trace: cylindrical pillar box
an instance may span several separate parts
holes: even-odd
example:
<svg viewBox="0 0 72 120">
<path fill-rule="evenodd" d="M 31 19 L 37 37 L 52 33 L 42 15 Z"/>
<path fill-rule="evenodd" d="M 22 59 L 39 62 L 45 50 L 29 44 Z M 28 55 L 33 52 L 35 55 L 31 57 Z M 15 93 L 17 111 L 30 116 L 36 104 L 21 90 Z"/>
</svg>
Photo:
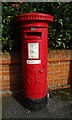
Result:
<svg viewBox="0 0 72 120">
<path fill-rule="evenodd" d="M 32 100 L 41 100 L 46 97 L 47 93 L 47 68 L 48 52 L 48 29 L 49 21 L 53 21 L 54 17 L 50 15 L 39 13 L 25 13 L 27 14 L 22 14 L 20 15 L 15 18 L 15 22 L 18 22 L 21 29 L 21 36 L 22 42 L 21 40 L 22 46 L 22 59 L 23 75 L 23 91 L 24 97 Z"/>
</svg>

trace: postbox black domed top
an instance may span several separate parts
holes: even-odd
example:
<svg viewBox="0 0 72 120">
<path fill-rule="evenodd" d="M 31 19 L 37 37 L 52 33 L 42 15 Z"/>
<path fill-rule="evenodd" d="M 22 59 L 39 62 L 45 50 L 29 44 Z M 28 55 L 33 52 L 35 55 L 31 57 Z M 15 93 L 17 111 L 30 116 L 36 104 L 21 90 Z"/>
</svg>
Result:
<svg viewBox="0 0 72 120">
<path fill-rule="evenodd" d="M 54 17 L 50 15 L 41 13 L 25 13 L 27 14 L 22 14 L 15 17 L 15 22 L 17 22 L 27 20 L 40 20 L 53 21 L 54 19 Z"/>
</svg>

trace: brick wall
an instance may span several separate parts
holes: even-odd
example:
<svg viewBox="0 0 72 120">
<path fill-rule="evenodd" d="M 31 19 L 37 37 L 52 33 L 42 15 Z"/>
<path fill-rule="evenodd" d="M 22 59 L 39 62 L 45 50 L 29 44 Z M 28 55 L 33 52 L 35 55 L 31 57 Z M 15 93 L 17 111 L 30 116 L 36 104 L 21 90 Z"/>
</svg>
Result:
<svg viewBox="0 0 72 120">
<path fill-rule="evenodd" d="M 47 78 L 48 82 L 48 89 L 51 90 L 65 88 L 70 87 L 72 83 L 72 77 L 71 79 L 72 75 L 72 50 L 53 50 L 55 51 L 50 51 L 48 57 L 48 71 L 47 76 L 48 74 Z M 8 95 L 16 94 L 20 92 L 22 92 L 22 73 L 21 69 L 22 71 L 21 65 L 22 65 L 21 61 L 21 57 L 20 53 L 16 52 L 12 52 L 10 53 L 4 52 L 6 53 L 0 53 L 0 95 L 2 94 L 3 96 Z M 2 56 L 2 62 L 1 59 L 1 54 Z M 2 82 L 1 80 L 2 78 Z M 2 88 L 2 92 L 1 90 Z"/>
<path fill-rule="evenodd" d="M 48 85 L 49 89 L 53 90 L 54 89 L 58 89 L 70 87 L 72 82 L 72 50 L 59 50 L 55 51 L 51 51 L 49 52 L 48 67 Z"/>
</svg>

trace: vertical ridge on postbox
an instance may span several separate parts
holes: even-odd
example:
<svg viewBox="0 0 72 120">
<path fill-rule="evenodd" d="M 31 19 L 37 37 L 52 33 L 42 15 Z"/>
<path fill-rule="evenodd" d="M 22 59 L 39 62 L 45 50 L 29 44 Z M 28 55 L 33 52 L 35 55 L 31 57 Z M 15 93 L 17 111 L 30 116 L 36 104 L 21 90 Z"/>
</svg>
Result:
<svg viewBox="0 0 72 120">
<path fill-rule="evenodd" d="M 15 18 L 15 22 L 18 22 L 21 29 L 22 49 L 22 56 L 23 78 L 23 91 L 24 97 L 31 99 L 36 99 L 34 100 L 46 97 L 47 93 L 47 68 L 48 52 L 48 27 L 49 21 L 53 21 L 54 17 L 50 15 L 39 13 L 28 13 L 20 15 Z"/>
</svg>

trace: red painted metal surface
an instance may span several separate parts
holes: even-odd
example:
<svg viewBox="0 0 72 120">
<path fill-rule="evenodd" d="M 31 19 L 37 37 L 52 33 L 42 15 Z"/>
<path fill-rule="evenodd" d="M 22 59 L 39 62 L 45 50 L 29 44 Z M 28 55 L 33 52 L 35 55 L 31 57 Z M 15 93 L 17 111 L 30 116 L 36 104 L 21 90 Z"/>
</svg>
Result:
<svg viewBox="0 0 72 120">
<path fill-rule="evenodd" d="M 23 71 L 23 92 L 25 97 L 33 99 L 37 99 L 45 97 L 47 93 L 47 68 L 48 52 L 48 27 L 49 21 L 53 21 L 54 16 L 38 13 L 26 13 L 28 14 L 23 14 L 16 17 L 15 21 L 18 22 L 19 22 L 19 24 L 21 28 L 22 50 L 22 55 Z"/>
</svg>

